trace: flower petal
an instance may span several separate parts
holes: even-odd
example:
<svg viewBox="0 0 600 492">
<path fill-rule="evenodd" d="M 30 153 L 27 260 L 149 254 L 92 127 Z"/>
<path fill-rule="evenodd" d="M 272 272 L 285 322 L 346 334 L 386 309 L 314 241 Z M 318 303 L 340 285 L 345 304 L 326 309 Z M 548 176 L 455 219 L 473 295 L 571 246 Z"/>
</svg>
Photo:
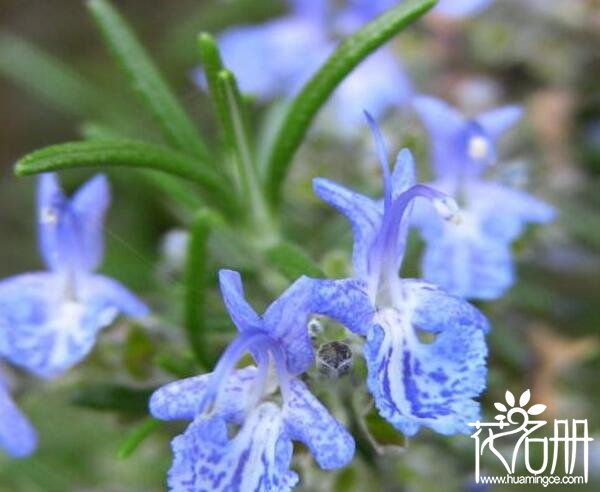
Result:
<svg viewBox="0 0 600 492">
<path fill-rule="evenodd" d="M 70 301 L 65 302 L 63 297 L 65 288 L 64 280 L 59 274 L 43 273 L 32 273 L 9 278 L 0 283 L 0 354 L 13 363 L 41 377 L 52 377 L 61 373 L 81 360 L 93 347 L 97 331 L 103 326 L 96 325 L 84 328 L 82 323 L 86 307 L 79 303 Z M 106 314 L 109 323 L 114 317 L 116 313 L 112 310 Z"/>
<path fill-rule="evenodd" d="M 495 141 L 512 126 L 523 116 L 523 111 L 522 107 L 516 105 L 512 105 L 495 109 L 484 113 L 478 116 L 475 120 L 484 130 L 487 135 L 493 140 Z"/>
<path fill-rule="evenodd" d="M 234 72 L 242 91 L 251 94 L 264 101 L 280 96 L 293 94 L 306 82 L 332 50 L 333 45 L 327 38 L 323 30 L 309 18 L 305 19 L 295 16 L 286 16 L 260 25 L 235 27 L 226 30 L 218 37 L 218 42 L 225 66 Z M 197 80 L 201 86 L 207 85 L 200 76 Z M 256 54 L 260 54 L 261 63 L 256 63 Z"/>
<path fill-rule="evenodd" d="M 153 393 L 149 403 L 150 413 L 155 417 L 162 420 L 193 420 L 201 411 L 200 407 L 204 397 L 206 389 L 212 373 L 184 379 L 170 383 L 160 388 Z M 224 385 L 215 408 L 215 413 L 228 422 L 240 423 L 244 418 L 249 408 L 255 401 L 257 369 L 253 365 L 233 372 L 229 377 L 226 385 Z"/>
<path fill-rule="evenodd" d="M 343 467 L 350 463 L 354 455 L 355 447 L 354 439 L 346 430 L 312 394 L 303 382 L 294 378 L 290 383 L 290 393 L 286 399 L 283 411 L 285 427 L 291 439 L 300 441 L 308 447 L 321 468 L 327 470 Z"/>
<path fill-rule="evenodd" d="M 484 390 L 486 376 L 485 359 L 487 352 L 484 333 L 487 329 L 487 323 L 481 313 L 464 301 L 445 294 L 434 286 L 418 281 L 403 282 L 403 298 L 396 309 L 387 309 L 379 312 L 377 322 L 369 331 L 364 351 L 369 371 L 367 383 L 382 416 L 407 435 L 414 435 L 421 426 L 427 426 L 442 434 L 469 433 L 468 423 L 477 420 L 479 413 L 479 403 L 473 400 Z M 435 333 L 435 340 L 430 343 L 419 341 L 419 330 Z"/>
<path fill-rule="evenodd" d="M 438 177 L 451 176 L 460 163 L 456 163 L 457 145 L 457 140 L 462 134 L 467 123 L 466 119 L 455 109 L 442 100 L 427 96 L 418 96 L 413 99 L 413 107 L 427 130 L 432 151 L 431 161 Z"/>
<path fill-rule="evenodd" d="M 355 333 L 364 335 L 369 327 L 375 312 L 366 292 L 364 283 L 360 281 L 351 279 L 342 280 L 315 280 L 311 311 L 316 314 L 324 315 L 336 320 Z"/>
<path fill-rule="evenodd" d="M 480 12 L 490 5 L 494 0 L 440 0 L 433 11 L 441 15 L 452 18 L 460 18 L 478 14 Z"/>
<path fill-rule="evenodd" d="M 87 271 L 94 271 L 100 264 L 103 256 L 104 246 L 103 236 L 104 232 L 104 220 L 106 212 L 110 204 L 110 187 L 105 175 L 100 174 L 92 178 L 78 189 L 71 201 L 72 209 L 76 215 L 80 234 L 80 242 L 82 253 L 82 266 Z"/>
<path fill-rule="evenodd" d="M 490 237 L 500 241 L 510 242 L 519 236 L 527 223 L 534 223 L 545 224 L 554 220 L 556 215 L 554 208 L 541 200 L 523 191 L 492 183 L 478 183 L 468 189 L 468 199 L 476 214 L 480 217 L 482 231 L 489 235 Z"/>
<path fill-rule="evenodd" d="M 346 131 L 356 128 L 360 128 L 364 122 L 363 110 L 367 110 L 376 119 L 383 117 L 388 110 L 405 104 L 413 92 L 412 84 L 404 68 L 401 63 L 391 50 L 385 48 L 375 52 L 368 57 L 354 70 L 349 74 L 335 91 L 332 100 L 338 123 Z"/>
<path fill-rule="evenodd" d="M 370 248 L 381 224 L 382 218 L 382 207 L 369 198 L 323 178 L 315 178 L 313 182 L 313 187 L 316 194 L 322 199 L 347 217 L 351 223 L 354 237 L 353 264 L 356 276 L 365 281 L 368 277 L 368 256 Z"/>
<path fill-rule="evenodd" d="M 72 225 L 69 220 L 65 217 L 68 213 L 68 200 L 65 196 L 55 173 L 46 173 L 39 176 L 37 188 L 37 216 L 39 249 L 46 265 L 49 269 L 58 270 L 66 267 L 69 263 L 68 255 L 70 252 L 69 248 L 64 248 L 65 236 L 73 236 Z"/>
<path fill-rule="evenodd" d="M 435 240 L 429 240 L 422 261 L 423 278 L 429 282 L 439 286 L 451 294 L 466 299 L 477 299 L 492 300 L 501 297 L 514 282 L 514 267 L 510 247 L 502 242 L 495 241 L 481 234 L 469 236 L 451 232 L 452 225 L 444 229 L 444 233 Z"/>
<path fill-rule="evenodd" d="M 237 490 L 243 491 L 248 490 L 264 492 L 271 491 L 289 491 L 298 481 L 297 475 L 289 469 L 293 450 L 292 443 L 284 434 L 281 411 L 272 403 L 263 403 L 252 412 L 244 423 L 235 437 L 229 440 L 227 424 L 224 420 L 217 417 L 195 420 L 188 428 L 184 434 L 175 438 L 172 443 L 174 455 L 174 461 L 168 476 L 168 485 L 172 492 L 193 492 L 207 489 L 213 492 Z"/>
<path fill-rule="evenodd" d="M 4 449 L 10 456 L 17 458 L 26 457 L 33 453 L 37 446 L 37 435 L 34 428 L 28 420 L 18 408 L 11 398 L 7 391 L 0 381 L 0 449 Z"/>
<path fill-rule="evenodd" d="M 408 190 L 410 188 L 416 183 L 415 170 L 415 163 L 411 152 L 407 149 L 402 149 L 398 154 L 395 166 L 392 175 L 392 196 L 394 200 L 401 194 Z"/>
<path fill-rule="evenodd" d="M 57 376 L 82 360 L 94 346 L 98 332 L 112 323 L 120 311 L 133 315 L 147 314 L 147 308 L 118 283 L 102 276 L 86 276 L 79 278 L 75 292 L 70 292 L 66 277 L 60 274 L 43 272 L 18 275 L 0 282 L 0 354 L 13 363 L 41 377 L 47 378 Z"/>
<path fill-rule="evenodd" d="M 242 282 L 240 274 L 236 271 L 223 269 L 219 271 L 219 279 L 221 292 L 223 300 L 232 320 L 240 332 L 252 329 L 261 329 L 262 322 L 250 304 L 246 301 Z"/>
<path fill-rule="evenodd" d="M 314 281 L 306 277 L 302 277 L 297 280 L 278 298 L 268 307 L 263 316 L 263 329 L 271 337 L 278 341 L 286 352 L 288 370 L 293 374 L 298 374 L 308 370 L 314 359 L 314 349 L 308 333 L 308 324 L 312 309 Z"/>
<path fill-rule="evenodd" d="M 80 301 L 87 306 L 86 321 L 86 325 L 95 323 L 107 325 L 111 322 L 103 321 L 102 314 L 110 309 L 114 309 L 118 312 L 134 318 L 142 318 L 150 314 L 149 308 L 136 296 L 132 293 L 124 286 L 115 280 L 102 275 L 91 275 L 86 277 L 80 283 L 78 294 Z"/>
</svg>

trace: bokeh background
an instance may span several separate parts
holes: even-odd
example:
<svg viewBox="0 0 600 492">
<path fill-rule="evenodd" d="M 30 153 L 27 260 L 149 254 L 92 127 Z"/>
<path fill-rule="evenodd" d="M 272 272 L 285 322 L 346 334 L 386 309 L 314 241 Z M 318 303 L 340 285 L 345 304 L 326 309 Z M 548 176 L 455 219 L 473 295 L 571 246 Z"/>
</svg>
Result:
<svg viewBox="0 0 600 492">
<path fill-rule="evenodd" d="M 526 118 L 504 143 L 501 179 L 523 185 L 556 206 L 560 216 L 554 225 L 529 231 L 514 247 L 519 261 L 519 282 L 502 300 L 481 306 L 492 320 L 489 387 L 483 401 L 486 412 L 492 416 L 492 402 L 502 401 L 506 388 L 517 394 L 531 387 L 534 401 L 548 404 L 547 418 L 587 418 L 594 435 L 599 440 L 598 331 L 600 324 L 600 44 L 600 8 L 595 0 L 499 0 L 481 15 L 460 24 L 424 19 L 393 41 L 420 92 L 441 96 L 471 112 L 507 102 L 525 104 Z M 40 432 L 40 451 L 28 460 L 12 461 L 0 455 L 0 492 L 75 491 L 160 491 L 170 462 L 168 441 L 178 427 L 161 427 L 127 460 L 116 459 L 123 438 L 142 422 L 148 388 L 174 377 L 157 368 L 157 360 L 176 362 L 184 375 L 189 369 L 190 353 L 178 329 L 180 285 L 176 244 L 165 259 L 164 234 L 186 224 L 186 217 L 166 198 L 134 172 L 112 171 L 113 201 L 107 225 L 107 259 L 102 270 L 118 278 L 145 297 L 163 316 L 160 326 L 144 327 L 120 324 L 105 332 L 90 359 L 61 379 L 47 384 L 15 373 L 20 403 Z M 77 139 L 100 119 L 120 121 L 141 135 L 153 135 L 156 129 L 131 98 L 127 85 L 106 52 L 82 2 L 75 0 L 2 0 L 0 10 L 0 278 L 42 267 L 37 253 L 33 215 L 33 178 L 14 178 L 11 168 L 18 157 L 42 146 Z M 202 29 L 217 33 L 226 26 L 264 20 L 285 11 L 284 3 L 273 0 L 118 1 L 114 2 L 128 18 L 207 137 L 212 139 L 215 129 L 209 101 L 194 85 L 189 73 L 198 64 L 194 35 Z M 379 182 L 367 132 L 348 138 L 334 131 L 324 115 L 301 150 L 287 194 L 288 231 L 324 265 L 347 261 L 351 238 L 346 224 L 312 198 L 310 178 L 322 174 L 377 194 Z M 350 470 L 326 480 L 301 459 L 297 465 L 303 472 L 306 490 L 467 491 L 473 474 L 472 440 L 463 437 L 443 439 L 425 431 L 403 449 L 376 459 L 376 465 L 359 458 Z M 396 110 L 382 123 L 395 151 L 406 144 L 426 163 L 427 145 L 423 131 L 411 114 Z M 215 266 L 236 267 L 236 252 L 216 240 Z M 600 485 L 600 448 L 594 443 L 590 457 L 591 491 Z M 100 96 L 75 93 L 69 83 L 69 77 L 89 79 Z M 417 274 L 418 242 L 414 237 L 406 273 Z M 72 172 L 63 174 L 68 188 L 80 183 L 89 173 Z M 67 75 L 54 73 L 42 52 L 65 64 Z M 223 313 L 213 283 L 215 312 Z M 259 121 L 265 110 L 257 106 L 251 114 Z M 122 395 L 112 384 L 129 388 Z"/>
</svg>

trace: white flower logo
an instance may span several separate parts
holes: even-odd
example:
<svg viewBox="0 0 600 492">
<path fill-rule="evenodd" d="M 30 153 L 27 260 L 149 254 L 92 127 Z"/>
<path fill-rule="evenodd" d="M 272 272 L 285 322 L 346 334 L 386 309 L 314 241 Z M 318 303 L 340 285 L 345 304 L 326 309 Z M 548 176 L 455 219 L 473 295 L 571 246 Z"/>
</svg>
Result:
<svg viewBox="0 0 600 492">
<path fill-rule="evenodd" d="M 547 407 L 543 404 L 534 404 L 525 411 L 524 408 L 529 402 L 531 397 L 531 391 L 528 389 L 522 393 L 519 399 L 519 405 L 515 406 L 516 401 L 514 396 L 508 389 L 505 394 L 505 398 L 506 404 L 499 402 L 494 403 L 495 408 L 501 413 L 497 414 L 495 418 L 500 424 L 500 428 L 510 424 L 505 422 L 507 419 L 507 415 L 509 416 L 517 411 L 520 413 L 526 413 L 532 416 L 539 415 L 544 412 Z"/>
</svg>

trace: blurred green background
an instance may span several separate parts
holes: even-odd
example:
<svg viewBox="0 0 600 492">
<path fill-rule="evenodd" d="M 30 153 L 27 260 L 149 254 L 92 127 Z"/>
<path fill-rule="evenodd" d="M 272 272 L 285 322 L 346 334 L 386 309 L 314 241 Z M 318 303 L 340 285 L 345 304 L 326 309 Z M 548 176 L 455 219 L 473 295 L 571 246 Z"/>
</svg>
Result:
<svg viewBox="0 0 600 492">
<path fill-rule="evenodd" d="M 600 111 L 598 38 L 600 15 L 594 0 L 547 1 L 500 0 L 486 12 L 460 26 L 424 20 L 400 36 L 394 44 L 421 92 L 438 94 L 468 109 L 509 101 L 525 104 L 528 115 L 506 144 L 505 180 L 527 177 L 529 188 L 558 207 L 560 219 L 549 227 L 532 231 L 514 247 L 519 260 L 520 281 L 503 300 L 481 306 L 492 320 L 489 387 L 483 401 L 486 414 L 493 415 L 492 402 L 502 401 L 506 388 L 517 394 L 532 387 L 533 401 L 548 404 L 548 418 L 586 418 L 599 440 L 598 329 L 600 322 Z M 157 358 L 167 352 L 187 374 L 189 353 L 179 329 L 180 274 L 169 271 L 159 245 L 165 232 L 185 224 L 185 218 L 170 201 L 132 171 L 110 171 L 114 197 L 107 225 L 107 259 L 102 269 L 144 296 L 163 317 L 156 326 L 145 329 L 121 323 L 104 333 L 92 356 L 68 375 L 50 384 L 19 376 L 19 402 L 40 433 L 40 450 L 32 458 L 16 462 L 0 455 L 0 492 L 75 491 L 161 491 L 171 458 L 168 440 L 181 426 L 161 427 L 126 461 L 115 457 L 124 438 L 141 422 L 146 390 L 175 377 L 155 367 Z M 127 85 L 106 52 L 81 1 L 6 0 L 0 4 L 0 278 L 41 268 L 36 246 L 33 214 L 33 178 L 14 178 L 11 168 L 16 159 L 41 146 L 80 138 L 83 125 L 97 122 L 94 108 L 108 120 L 128 114 L 126 125 L 141 135 L 153 135 L 156 129 L 131 98 Z M 126 15 L 207 137 L 213 139 L 215 126 L 208 99 L 191 83 L 190 72 L 197 64 L 194 35 L 203 28 L 216 33 L 226 25 L 265 19 L 285 10 L 280 1 L 130 0 L 114 2 Z M 323 174 L 376 194 L 378 181 L 372 155 L 365 149 L 366 133 L 349 141 L 328 130 L 322 120 L 301 151 L 288 189 L 286 229 L 323 265 L 348 256 L 351 238 L 345 223 L 311 197 L 310 178 Z M 463 437 L 441 438 L 424 431 L 404 451 L 378 458 L 375 467 L 358 458 L 353 468 L 327 478 L 300 460 L 306 490 L 467 491 L 473 473 L 472 440 Z M 94 84 L 101 100 L 79 104 L 67 88 L 63 92 L 44 65 L 26 62 L 29 42 L 65 63 Z M 402 144 L 412 146 L 422 164 L 427 156 L 424 134 L 412 116 L 396 112 L 383 123 L 396 151 Z M 86 398 L 82 384 L 119 383 L 140 393 L 121 398 L 124 408 L 112 409 L 111 395 Z M 235 257 L 218 238 L 212 246 L 215 266 L 236 267 Z M 600 448 L 594 443 L 590 457 L 591 491 L 600 487 Z M 91 173 L 63 173 L 68 189 L 75 186 Z M 223 313 L 212 281 L 214 312 Z M 412 261 L 418 256 L 419 242 L 413 237 Z M 409 274 L 418 272 L 414 261 L 406 267 Z M 252 115 L 259 121 L 264 111 L 257 107 Z"/>
</svg>

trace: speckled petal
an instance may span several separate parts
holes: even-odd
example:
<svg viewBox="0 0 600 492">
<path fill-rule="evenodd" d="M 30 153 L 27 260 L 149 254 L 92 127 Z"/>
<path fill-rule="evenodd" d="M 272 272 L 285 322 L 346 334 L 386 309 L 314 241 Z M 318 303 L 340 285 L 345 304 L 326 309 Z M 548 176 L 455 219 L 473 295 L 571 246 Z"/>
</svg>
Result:
<svg viewBox="0 0 600 492">
<path fill-rule="evenodd" d="M 367 294 L 364 282 L 350 279 L 342 280 L 315 280 L 313 293 L 312 308 L 313 313 L 327 316 L 339 322 L 355 333 L 364 335 L 369 327 L 375 312 Z"/>
<path fill-rule="evenodd" d="M 64 300 L 65 281 L 58 274 L 42 273 L 34 273 L 20 275 L 3 281 L 0 285 L 0 353 L 9 361 L 41 377 L 55 377 L 84 358 L 93 346 L 97 332 L 102 326 L 96 325 L 83 329 L 83 319 L 86 307 L 77 302 Z M 109 324 L 117 314 L 113 308 L 108 313 L 104 313 Z"/>
<path fill-rule="evenodd" d="M 368 279 L 368 257 L 369 251 L 382 221 L 382 207 L 373 200 L 365 196 L 326 179 L 316 177 L 313 181 L 313 187 L 316 194 L 322 199 L 347 217 L 351 223 L 354 237 L 353 262 L 354 269 L 357 277 L 363 280 Z"/>
<path fill-rule="evenodd" d="M 150 413 L 155 417 L 162 420 L 193 420 L 200 412 L 207 385 L 212 373 L 184 379 L 170 383 L 156 390 L 151 397 L 149 405 Z M 227 383 L 223 388 L 215 407 L 214 413 L 229 422 L 242 422 L 249 408 L 256 401 L 255 394 L 261 390 L 256 388 L 257 370 L 253 365 L 233 372 L 229 377 Z"/>
<path fill-rule="evenodd" d="M 37 434 L 31 424 L 25 416 L 19 409 L 11 398 L 0 380 L 0 450 L 4 450 L 11 456 L 15 458 L 20 458 L 28 456 L 33 453 L 37 446 Z"/>
<path fill-rule="evenodd" d="M 48 378 L 57 376 L 82 360 L 94 346 L 98 332 L 113 322 L 120 310 L 139 314 L 147 312 L 145 307 L 137 301 L 120 285 L 109 279 L 97 276 L 85 279 L 75 293 L 68 295 L 68 288 L 65 277 L 57 273 L 30 273 L 13 277 L 0 282 L 0 354 L 13 363 L 41 377 Z"/>
<path fill-rule="evenodd" d="M 308 324 L 312 310 L 314 281 L 307 277 L 302 277 L 297 280 L 277 299 L 268 307 L 263 316 L 263 330 L 267 332 L 269 336 L 281 344 L 286 353 L 288 370 L 293 374 L 298 374 L 308 370 L 314 359 L 314 350 L 308 332 Z"/>
<path fill-rule="evenodd" d="M 397 307 L 381 310 L 373 326 L 368 333 L 364 352 L 369 371 L 367 383 L 381 415 L 407 435 L 414 435 L 422 425 L 446 435 L 469 432 L 468 424 L 479 417 L 479 403 L 473 400 L 484 390 L 486 374 L 485 359 L 487 352 L 484 333 L 488 328 L 487 322 L 481 313 L 464 301 L 446 294 L 438 288 L 420 281 L 404 281 L 402 287 L 402 299 L 396 299 Z M 434 336 L 434 341 L 423 341 L 419 338 L 427 331 Z"/>
<path fill-rule="evenodd" d="M 222 418 L 197 419 L 188 428 L 184 434 L 175 438 L 172 443 L 174 455 L 174 461 L 168 475 L 168 484 L 170 492 L 194 492 L 203 491 L 220 492 L 245 491 L 268 492 L 285 492 L 291 490 L 298 480 L 297 474 L 289 469 L 293 450 L 291 442 L 284 433 L 281 412 L 273 403 L 263 403 L 252 412 L 234 437 L 230 440 L 226 423 Z"/>
<path fill-rule="evenodd" d="M 285 427 L 291 439 L 300 441 L 309 448 L 316 461 L 321 468 L 327 470 L 343 467 L 350 463 L 354 455 L 355 447 L 354 439 L 347 431 L 312 394 L 302 381 L 293 378 L 290 385 L 290 393 L 286 399 L 283 411 Z"/>
</svg>

